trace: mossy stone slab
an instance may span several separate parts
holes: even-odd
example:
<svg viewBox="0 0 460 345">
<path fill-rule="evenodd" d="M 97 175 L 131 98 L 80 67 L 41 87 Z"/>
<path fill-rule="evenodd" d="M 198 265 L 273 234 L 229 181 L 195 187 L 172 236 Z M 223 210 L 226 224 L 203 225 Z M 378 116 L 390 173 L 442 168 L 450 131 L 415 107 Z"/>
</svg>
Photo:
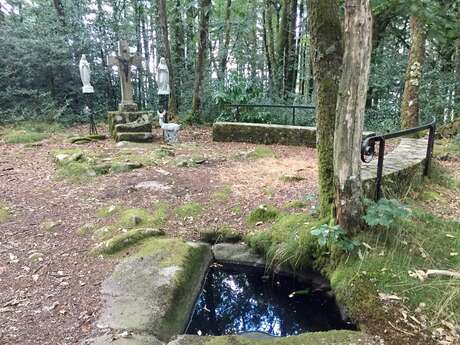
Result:
<svg viewBox="0 0 460 345">
<path fill-rule="evenodd" d="M 153 142 L 154 140 L 154 135 L 150 132 L 144 132 L 146 133 L 138 132 L 120 132 L 122 133 L 117 133 L 115 138 L 117 142 L 123 141 L 134 142 L 142 143 L 149 142 Z"/>
<path fill-rule="evenodd" d="M 210 248 L 207 244 L 187 243 L 182 241 L 169 239 L 152 239 L 145 242 L 137 254 L 122 261 L 115 269 L 111 277 L 104 282 L 102 288 L 104 307 L 98 324 L 113 330 L 130 331 L 136 334 L 145 334 L 154 336 L 163 341 L 167 341 L 175 335 L 183 333 L 197 297 L 201 289 L 201 284 L 212 257 Z"/>
<path fill-rule="evenodd" d="M 131 335 L 127 337 L 117 337 L 115 340 L 110 336 L 106 336 L 108 335 L 95 338 L 90 340 L 82 343 L 82 345 L 162 345 L 164 344 L 153 336 L 137 335 Z"/>
<path fill-rule="evenodd" d="M 379 338 L 369 336 L 361 332 L 347 331 L 329 331 L 327 332 L 305 333 L 297 336 L 285 337 L 272 337 L 268 338 L 255 336 L 250 334 L 235 336 L 205 337 L 184 335 L 186 336 L 181 336 L 167 345 L 381 345 L 382 343 Z"/>
<path fill-rule="evenodd" d="M 281 125 L 243 123 L 221 122 L 216 122 L 213 126 L 213 140 L 217 142 L 243 142 L 268 145 L 275 144 L 301 146 L 316 147 L 316 128 L 312 127 Z"/>
</svg>

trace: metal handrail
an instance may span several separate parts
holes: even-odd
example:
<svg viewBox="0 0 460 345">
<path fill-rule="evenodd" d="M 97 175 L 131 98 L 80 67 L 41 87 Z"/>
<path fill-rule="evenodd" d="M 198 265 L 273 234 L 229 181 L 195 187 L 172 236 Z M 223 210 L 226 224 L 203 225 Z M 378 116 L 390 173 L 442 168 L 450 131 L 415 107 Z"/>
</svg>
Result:
<svg viewBox="0 0 460 345">
<path fill-rule="evenodd" d="M 428 129 L 429 133 L 426 157 L 423 176 L 428 176 L 434 144 L 436 127 L 436 120 L 434 117 L 431 123 L 416 127 L 382 135 L 377 135 L 369 136 L 363 139 L 361 149 L 361 160 L 365 163 L 369 163 L 373 160 L 375 153 L 375 145 L 378 141 L 379 147 L 377 169 L 375 200 L 378 201 L 381 197 L 381 186 L 382 182 L 385 148 L 386 140 L 405 136 L 423 131 Z"/>
<path fill-rule="evenodd" d="M 295 125 L 296 109 L 309 109 L 314 110 L 316 106 L 298 105 L 284 105 L 264 104 L 229 104 L 226 106 L 236 108 L 236 116 L 238 121 L 240 117 L 240 108 L 292 108 L 292 125 Z M 287 119 L 285 116 L 285 122 L 287 125 Z"/>
</svg>

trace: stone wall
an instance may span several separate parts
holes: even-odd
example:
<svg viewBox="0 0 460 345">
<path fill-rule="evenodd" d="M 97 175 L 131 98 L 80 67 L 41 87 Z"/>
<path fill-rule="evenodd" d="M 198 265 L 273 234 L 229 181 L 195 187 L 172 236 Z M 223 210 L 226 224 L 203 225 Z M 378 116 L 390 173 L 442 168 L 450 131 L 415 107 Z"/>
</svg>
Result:
<svg viewBox="0 0 460 345">
<path fill-rule="evenodd" d="M 213 126 L 213 140 L 217 142 L 242 142 L 268 145 L 273 144 L 316 147 L 316 127 L 311 127 L 280 125 L 256 124 L 248 123 L 216 122 Z"/>
<path fill-rule="evenodd" d="M 382 193 L 386 198 L 399 197 L 405 196 L 412 186 L 416 183 L 421 182 L 426 158 L 427 147 L 428 143 L 426 139 L 402 138 L 399 145 L 391 152 L 385 156 L 384 161 L 383 177 L 382 182 Z M 362 177 L 364 193 L 366 197 L 373 199 L 375 195 L 375 189 L 377 173 L 377 157 L 371 163 L 363 163 L 362 168 Z"/>
</svg>

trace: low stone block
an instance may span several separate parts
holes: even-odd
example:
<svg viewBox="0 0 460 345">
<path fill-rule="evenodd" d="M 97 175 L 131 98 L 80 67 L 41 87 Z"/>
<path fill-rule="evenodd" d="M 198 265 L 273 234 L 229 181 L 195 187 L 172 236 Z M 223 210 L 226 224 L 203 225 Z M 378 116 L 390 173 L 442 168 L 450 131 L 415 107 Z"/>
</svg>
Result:
<svg viewBox="0 0 460 345">
<path fill-rule="evenodd" d="M 152 128 L 153 128 L 152 124 L 149 122 L 132 122 L 128 123 L 122 124 L 117 124 L 115 127 L 116 132 L 119 133 L 129 132 L 134 133 L 139 133 L 152 132 Z"/>
<path fill-rule="evenodd" d="M 272 125 L 262 124 L 244 123 L 216 122 L 213 126 L 213 140 L 219 142 L 244 142 L 269 145 L 274 144 L 315 147 L 316 145 L 316 128 L 312 127 L 281 125 Z"/>
<path fill-rule="evenodd" d="M 133 132 L 135 133 L 128 132 L 124 132 L 122 133 L 117 133 L 116 136 L 116 140 L 117 142 L 122 141 L 137 142 L 141 143 L 148 142 L 153 142 L 154 140 L 154 135 L 151 133 L 143 133 Z"/>
<path fill-rule="evenodd" d="M 108 112 L 108 123 L 110 135 L 115 139 L 117 133 L 116 129 L 116 125 L 129 123 L 134 122 L 138 122 L 143 123 L 148 122 L 152 123 L 153 113 L 146 111 L 126 112 L 116 111 Z"/>
</svg>

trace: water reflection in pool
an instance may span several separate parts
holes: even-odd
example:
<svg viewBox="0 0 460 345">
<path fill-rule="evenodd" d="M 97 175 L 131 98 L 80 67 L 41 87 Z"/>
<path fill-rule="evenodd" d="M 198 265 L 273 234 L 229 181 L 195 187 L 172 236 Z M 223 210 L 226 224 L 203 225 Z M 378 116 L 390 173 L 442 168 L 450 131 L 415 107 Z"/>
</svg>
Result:
<svg viewBox="0 0 460 345">
<path fill-rule="evenodd" d="M 306 332 L 325 331 L 333 329 L 353 329 L 354 326 L 342 320 L 334 298 L 323 292 L 310 291 L 309 287 L 301 284 L 290 277 L 280 276 L 272 277 L 266 276 L 263 270 L 239 266 L 226 266 L 214 265 L 209 269 L 203 289 L 197 301 L 193 315 L 186 334 L 215 335 L 235 334 L 249 332 L 261 332 L 276 336 L 289 336 Z"/>
</svg>

